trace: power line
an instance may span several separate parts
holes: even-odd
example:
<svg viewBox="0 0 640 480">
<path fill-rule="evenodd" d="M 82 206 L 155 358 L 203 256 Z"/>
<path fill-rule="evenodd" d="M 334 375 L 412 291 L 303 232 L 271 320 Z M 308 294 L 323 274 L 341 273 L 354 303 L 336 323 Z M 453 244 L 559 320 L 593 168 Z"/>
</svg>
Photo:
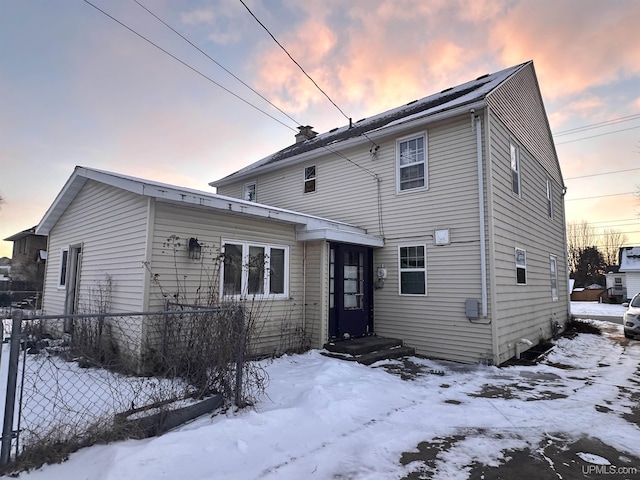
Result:
<svg viewBox="0 0 640 480">
<path fill-rule="evenodd" d="M 318 84 L 292 56 L 287 50 L 275 37 L 265 25 L 260 21 L 243 0 L 239 0 L 240 2 L 261 27 L 262 27 L 273 40 L 300 70 L 313 84 L 336 108 L 349 122 L 350 128 L 352 124 L 352 119 L 340 108 Z M 370 141 L 373 145 L 378 146 L 367 134 L 363 132 L 362 135 Z"/>
<path fill-rule="evenodd" d="M 205 52 L 166 22 L 137 0 L 132 0 L 159 21 L 189 44 L 196 49 L 223 70 L 270 105 L 295 123 L 301 126 L 301 123 L 296 120 L 270 101 L 260 93 L 237 76 Z"/>
<path fill-rule="evenodd" d="M 603 136 L 612 134 L 636 129 L 640 128 L 640 124 L 639 126 L 632 127 L 625 129 L 621 129 L 596 135 L 594 135 L 577 139 L 571 140 L 570 140 L 563 142 L 555 143 L 556 146 L 575 142 L 589 139 Z"/>
<path fill-rule="evenodd" d="M 639 168 L 635 168 L 622 170 L 592 174 L 574 177 L 564 178 L 565 181 L 585 178 L 599 176 L 627 172 L 631 171 L 640 170 L 640 166 Z"/>
<path fill-rule="evenodd" d="M 625 122 L 640 118 L 640 114 L 633 114 L 633 115 L 622 117 L 612 119 L 597 123 L 590 124 L 558 132 L 553 134 L 554 137 L 569 135 L 592 129 L 600 128 Z"/>
<path fill-rule="evenodd" d="M 296 130 L 241 97 L 204 74 L 198 70 L 177 57 L 142 35 L 114 17 L 90 2 L 89 0 L 83 0 L 88 4 L 106 16 L 130 31 L 172 58 L 233 96 L 289 129 L 295 132 Z M 321 147 L 342 158 L 370 175 L 377 180 L 380 181 L 377 174 L 360 165 L 343 154 L 324 145 Z M 142 7 L 153 15 L 153 13 L 134 0 Z M 184 36 L 183 38 L 191 44 Z M 285 113 L 288 118 L 292 118 Z M 182 37 L 177 31 L 176 33 Z M 238 79 L 240 82 L 245 83 Z M 196 46 L 192 44 L 196 49 Z M 158 20 L 162 21 L 157 17 Z M 215 62 L 212 58 L 211 60 Z"/>
<path fill-rule="evenodd" d="M 198 70 L 177 57 L 142 35 L 95 5 L 88 0 L 83 1 L 100 12 L 125 28 L 161 51 L 207 80 L 243 102 L 289 129 L 295 132 L 295 128 L 291 127 L 270 114 L 261 109 L 220 84 L 214 80 Z"/>
<path fill-rule="evenodd" d="M 291 60 L 302 72 L 315 86 L 319 90 L 340 112 L 346 119 L 350 119 L 342 110 L 315 81 L 295 59 L 291 55 L 286 49 L 275 37 L 269 30 L 256 16 L 246 4 L 243 0 L 239 0 L 240 2 L 245 8 L 249 13 L 256 21 L 267 33 L 274 41 L 285 53 Z"/>
<path fill-rule="evenodd" d="M 635 192 L 627 192 L 625 193 L 620 193 L 604 195 L 586 197 L 570 199 L 565 199 L 565 201 L 573 201 L 584 200 L 600 198 L 616 196 L 632 195 L 637 193 Z"/>
</svg>

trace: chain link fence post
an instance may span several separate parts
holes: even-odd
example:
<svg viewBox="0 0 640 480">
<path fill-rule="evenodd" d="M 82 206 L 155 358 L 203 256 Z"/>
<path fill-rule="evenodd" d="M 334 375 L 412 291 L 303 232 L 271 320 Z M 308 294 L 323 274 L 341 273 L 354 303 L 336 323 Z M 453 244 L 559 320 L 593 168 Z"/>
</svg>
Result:
<svg viewBox="0 0 640 480">
<path fill-rule="evenodd" d="M 0 452 L 0 466 L 4 466 L 8 464 L 10 460 L 10 455 L 14 431 L 13 431 L 15 407 L 17 378 L 21 337 L 21 333 L 23 313 L 20 309 L 12 311 L 12 328 L 10 340 L 10 349 L 5 403 L 4 418 L 1 447 Z"/>
<path fill-rule="evenodd" d="M 244 309 L 240 308 L 236 327 L 237 337 L 236 364 L 235 399 L 235 405 L 241 408 L 243 405 L 243 398 L 242 394 L 243 386 L 243 379 L 244 361 L 246 341 L 245 336 L 245 326 Z"/>
</svg>

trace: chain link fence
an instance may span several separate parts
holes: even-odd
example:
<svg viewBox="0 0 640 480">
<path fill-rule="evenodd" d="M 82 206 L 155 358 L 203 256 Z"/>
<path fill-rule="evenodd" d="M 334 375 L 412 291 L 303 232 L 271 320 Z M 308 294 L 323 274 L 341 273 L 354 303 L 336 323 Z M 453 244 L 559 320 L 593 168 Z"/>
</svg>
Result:
<svg viewBox="0 0 640 480">
<path fill-rule="evenodd" d="M 15 311 L 12 320 L 11 345 L 3 345 L 2 378 L 7 377 L 5 414 L 0 462 L 5 470 L 36 467 L 46 462 L 59 461 L 78 448 L 96 443 L 131 437 L 141 438 L 162 432 L 195 415 L 210 411 L 223 404 L 243 406 L 253 400 L 252 395 L 263 386 L 266 378 L 257 366 L 245 361 L 245 352 L 251 332 L 245 324 L 244 309 L 238 305 L 210 308 L 192 308 L 182 305 L 167 305 L 167 311 L 112 314 L 89 314 L 66 316 L 36 316 L 24 319 L 20 310 Z"/>
</svg>

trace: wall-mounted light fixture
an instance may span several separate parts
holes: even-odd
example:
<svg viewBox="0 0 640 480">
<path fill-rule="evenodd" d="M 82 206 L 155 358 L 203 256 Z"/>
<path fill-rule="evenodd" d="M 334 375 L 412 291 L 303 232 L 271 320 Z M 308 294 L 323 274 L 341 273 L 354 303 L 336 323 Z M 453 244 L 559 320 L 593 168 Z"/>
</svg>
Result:
<svg viewBox="0 0 640 480">
<path fill-rule="evenodd" d="M 189 258 L 195 260 L 199 260 L 201 257 L 202 247 L 200 243 L 198 242 L 197 238 L 191 238 L 189 239 L 188 250 L 189 254 Z"/>
</svg>

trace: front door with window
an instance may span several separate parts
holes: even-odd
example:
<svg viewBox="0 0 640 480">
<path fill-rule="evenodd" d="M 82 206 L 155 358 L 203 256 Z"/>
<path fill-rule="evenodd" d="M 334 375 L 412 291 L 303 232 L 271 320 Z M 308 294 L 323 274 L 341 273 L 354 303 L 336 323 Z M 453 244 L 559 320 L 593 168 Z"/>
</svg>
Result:
<svg viewBox="0 0 640 480">
<path fill-rule="evenodd" d="M 329 332 L 330 338 L 346 338 L 361 337 L 373 333 L 373 311 L 372 252 L 370 248 L 353 245 L 341 244 L 332 244 L 330 256 L 330 311 Z"/>
</svg>

